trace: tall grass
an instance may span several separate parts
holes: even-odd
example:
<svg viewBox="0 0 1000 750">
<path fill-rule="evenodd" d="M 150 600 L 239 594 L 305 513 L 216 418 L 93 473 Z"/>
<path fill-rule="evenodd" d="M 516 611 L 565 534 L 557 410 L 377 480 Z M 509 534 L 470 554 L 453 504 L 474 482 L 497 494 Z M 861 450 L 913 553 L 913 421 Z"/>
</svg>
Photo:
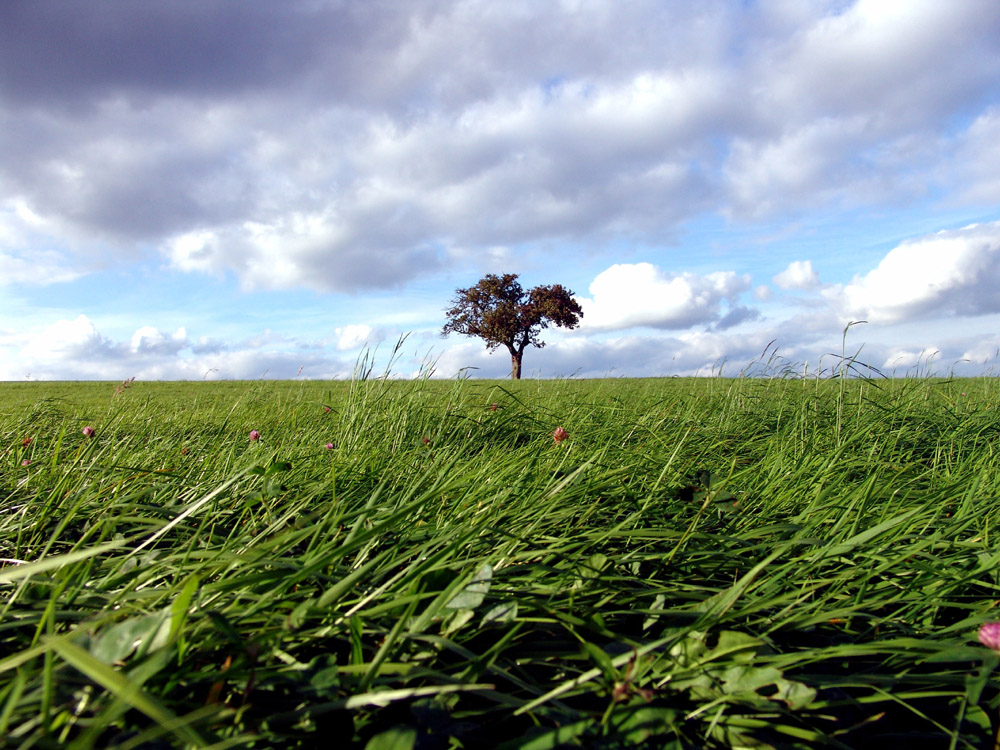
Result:
<svg viewBox="0 0 1000 750">
<path fill-rule="evenodd" d="M 0 440 L 0 744 L 23 747 L 316 747 L 565 747 L 864 747 L 906 742 L 912 747 L 992 748 L 998 729 L 997 654 L 975 642 L 978 625 L 997 616 L 1000 392 L 993 380 L 703 379 L 520 382 L 391 380 L 364 372 L 351 383 L 136 383 L 126 390 L 102 383 L 2 385 Z M 558 425 L 570 436 L 558 445 L 551 436 Z"/>
</svg>

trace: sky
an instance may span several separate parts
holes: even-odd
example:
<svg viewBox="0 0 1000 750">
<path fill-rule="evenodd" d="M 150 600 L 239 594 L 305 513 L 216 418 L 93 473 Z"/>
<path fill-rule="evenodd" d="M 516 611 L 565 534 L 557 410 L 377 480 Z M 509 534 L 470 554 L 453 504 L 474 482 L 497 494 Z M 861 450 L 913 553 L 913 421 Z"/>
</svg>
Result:
<svg viewBox="0 0 1000 750">
<path fill-rule="evenodd" d="M 1000 357 L 1000 4 L 994 0 L 407 0 L 37 0 L 0 3 L 0 380 L 350 378 L 365 352 L 396 377 L 506 377 L 511 357 L 474 338 L 440 335 L 450 299 L 488 273 L 517 273 L 524 288 L 559 283 L 573 291 L 584 312 L 579 328 L 546 330 L 544 347 L 524 354 L 524 377 L 626 377 L 837 372 L 843 355 L 886 375 L 996 374 Z"/>
</svg>

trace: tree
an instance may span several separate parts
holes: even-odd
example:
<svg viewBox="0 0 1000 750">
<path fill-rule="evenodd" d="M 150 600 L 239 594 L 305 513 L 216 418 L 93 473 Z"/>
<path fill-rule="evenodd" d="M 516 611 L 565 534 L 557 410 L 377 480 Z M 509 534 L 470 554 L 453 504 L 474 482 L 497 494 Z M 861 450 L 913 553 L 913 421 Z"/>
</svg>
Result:
<svg viewBox="0 0 1000 750">
<path fill-rule="evenodd" d="M 571 329 L 578 326 L 583 313 L 572 292 L 560 285 L 538 286 L 525 293 L 515 274 L 488 274 L 473 287 L 456 290 L 456 295 L 446 313 L 448 320 L 443 329 L 443 337 L 453 332 L 483 339 L 491 351 L 502 345 L 506 347 L 512 358 L 511 379 L 520 379 L 523 353 L 529 344 L 539 348 L 545 347 L 538 335 L 551 324 Z"/>
</svg>

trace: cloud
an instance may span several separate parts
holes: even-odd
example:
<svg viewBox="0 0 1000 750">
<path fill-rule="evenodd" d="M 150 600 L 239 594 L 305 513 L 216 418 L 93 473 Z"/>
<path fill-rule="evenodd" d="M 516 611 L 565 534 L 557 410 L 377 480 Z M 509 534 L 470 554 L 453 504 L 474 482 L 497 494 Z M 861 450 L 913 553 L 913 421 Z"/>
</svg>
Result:
<svg viewBox="0 0 1000 750">
<path fill-rule="evenodd" d="M 67 260 L 63 254 L 51 251 L 37 250 L 32 253 L 23 255 L 8 254 L 0 252 L 0 285 L 20 284 L 38 286 L 72 281 L 85 274 L 67 266 Z"/>
<path fill-rule="evenodd" d="M 850 154 L 856 151 L 866 124 L 863 118 L 858 117 L 851 119 L 826 119 L 793 127 L 772 138 L 737 136 L 733 140 L 724 170 L 730 197 L 729 211 L 736 214 L 766 215 L 804 203 L 821 203 L 831 200 L 844 186 L 865 178 L 866 170 L 851 163 Z"/>
<path fill-rule="evenodd" d="M 811 260 L 804 261 L 792 261 L 785 270 L 776 275 L 772 279 L 776 285 L 783 289 L 794 289 L 809 290 L 819 285 L 819 278 L 812 266 Z"/>
<path fill-rule="evenodd" d="M 206 336 L 201 336 L 190 344 L 192 352 L 198 355 L 213 354 L 218 354 L 227 350 L 229 347 L 224 341 Z"/>
<path fill-rule="evenodd" d="M 956 159 L 946 170 L 951 173 L 946 179 L 955 184 L 961 197 L 967 201 L 994 205 L 1000 201 L 1000 174 L 995 167 L 996 144 L 1000 141 L 1000 107 L 992 106 L 975 118 L 967 130 L 955 139 Z"/>
<path fill-rule="evenodd" d="M 993 94 L 1000 69 L 1000 8 L 987 0 L 963 0 L 953 4 L 860 0 L 849 4 L 832 3 L 816 16 L 797 11 L 790 22 L 776 21 L 773 7 L 759 11 L 770 16 L 750 42 L 753 52 L 747 56 L 748 128 L 735 129 L 723 170 L 730 201 L 725 211 L 739 216 L 763 216 L 823 205 L 896 204 L 927 196 L 932 188 L 943 184 L 968 191 L 968 186 L 937 170 L 951 158 L 936 140 L 956 127 L 950 119 L 958 112 L 978 112 Z"/>
<path fill-rule="evenodd" d="M 750 277 L 729 271 L 712 273 L 702 276 L 690 273 L 668 274 L 649 263 L 615 264 L 599 274 L 590 285 L 591 298 L 578 298 L 584 313 L 581 328 L 588 331 L 621 329 L 640 326 L 669 329 L 684 329 L 695 325 L 718 323 L 725 327 L 753 317 L 756 313 L 746 308 L 739 308 L 735 303 L 739 296 L 750 289 Z M 727 302 L 730 309 L 728 316 L 723 314 L 723 302 Z"/>
<path fill-rule="evenodd" d="M 168 336 L 154 327 L 144 326 L 136 330 L 130 340 L 130 350 L 137 354 L 174 355 L 189 346 L 185 328 L 181 327 L 173 334 Z"/>
<path fill-rule="evenodd" d="M 170 379 L 349 378 L 355 370 L 355 356 L 337 345 L 359 343 L 367 323 L 342 327 L 329 340 L 304 340 L 265 330 L 250 338 L 226 344 L 179 329 L 171 333 L 152 326 L 142 326 L 121 340 L 106 335 L 85 315 L 29 329 L 0 331 L 0 379 L 82 379 L 119 380 L 134 376 L 140 381 Z M 635 377 L 753 373 L 795 377 L 821 369 L 827 374 L 836 369 L 842 345 L 843 323 L 831 310 L 816 309 L 783 320 L 767 320 L 757 327 L 732 331 L 715 324 L 711 329 L 669 331 L 650 327 L 629 331 L 546 331 L 546 348 L 530 348 L 524 356 L 525 377 L 600 377 L 621 375 Z M 969 330 L 966 336 L 954 337 L 949 326 L 874 324 L 853 329 L 847 343 L 848 355 L 860 350 L 859 361 L 896 374 L 913 370 L 975 374 L 1000 363 L 1000 337 Z M 489 352 L 479 339 L 442 340 L 434 329 L 415 332 L 394 358 L 393 375 L 413 375 L 433 361 L 437 377 L 452 377 L 461 371 L 473 377 L 508 378 L 511 360 L 505 351 Z M 389 351 L 375 351 L 378 371 L 388 365 Z"/>
<path fill-rule="evenodd" d="M 827 12 L 799 23 L 783 43 L 775 44 L 760 55 L 766 85 L 758 88 L 775 112 L 827 116 L 873 115 L 873 102 L 883 111 L 893 112 L 895 122 L 908 124 L 939 117 L 955 107 L 977 101 L 982 90 L 1000 71 L 1000 59 L 995 41 L 1000 25 L 1000 12 L 991 0 L 966 0 L 945 4 L 929 0 L 859 0 L 849 4 L 835 3 L 827 6 Z M 874 129 L 887 122 L 872 119 Z"/>
<path fill-rule="evenodd" d="M 117 340 L 103 334 L 88 316 L 80 315 L 75 318 L 61 320 L 29 330 L 0 332 L 0 379 L 19 380 L 28 377 L 45 380 L 119 380 L 135 376 L 138 380 L 203 379 L 254 379 L 262 377 L 289 379 L 301 372 L 309 378 L 350 378 L 354 362 L 327 354 L 322 347 L 308 347 L 309 351 L 268 330 L 245 341 L 230 346 L 202 336 L 190 341 L 185 327 L 168 334 L 152 326 L 140 326 L 127 340 Z"/>
<path fill-rule="evenodd" d="M 407 32 L 406 16 L 394 12 L 388 4 L 373 3 L 363 9 L 352 4 L 292 1 L 276 6 L 269 2 L 252 0 L 238 6 L 216 0 L 186 1 L 161 5 L 140 5 L 119 0 L 94 0 L 87 9 L 70 5 L 6 8 L 0 39 L 0 88 L 15 103 L 50 104 L 53 97 L 64 101 L 65 108 L 84 108 L 93 100 L 115 95 L 147 99 L 157 96 L 195 95 L 199 97 L 246 95 L 288 86 L 307 70 L 316 69 L 320 84 L 336 96 L 365 97 L 360 83 L 372 80 L 372 71 L 365 69 L 373 47 L 381 51 L 393 49 Z M 414 18 L 427 14 L 418 2 L 413 4 Z"/>
<path fill-rule="evenodd" d="M 10 199 L 0 202 L 0 285 L 23 284 L 37 286 L 71 281 L 83 275 L 83 271 L 73 267 L 73 258 L 66 253 L 46 248 L 54 228 L 38 215 L 21 199 Z"/>
<path fill-rule="evenodd" d="M 24 360 L 44 366 L 59 362 L 64 364 L 80 373 L 88 371 L 93 361 L 115 358 L 119 349 L 101 334 L 87 316 L 82 314 L 72 320 L 60 320 L 45 327 L 40 331 L 28 338 L 22 352 Z"/>
<path fill-rule="evenodd" d="M 881 324 L 890 324 L 912 319 L 924 319 L 934 316 L 977 316 L 1000 312 L 1000 222 L 971 225 L 960 229 L 943 231 L 898 245 L 883 258 L 876 268 L 845 285 L 838 285 L 823 292 L 846 316 Z"/>
<path fill-rule="evenodd" d="M 336 348 L 341 351 L 344 351 L 356 349 L 366 344 L 376 343 L 382 339 L 382 335 L 374 331 L 371 326 L 364 324 L 354 324 L 334 329 L 334 335 L 336 340 Z"/>
<path fill-rule="evenodd" d="M 743 323 L 760 319 L 762 316 L 759 310 L 747 306 L 731 304 L 727 313 L 720 318 L 711 326 L 713 330 L 718 330 L 720 331 L 735 327 Z"/>
<path fill-rule="evenodd" d="M 738 217 L 793 214 L 808 206 L 893 205 L 952 192 L 964 201 L 988 201 L 997 194 L 996 175 L 986 167 L 996 116 L 985 110 L 1000 71 L 1000 6 L 991 0 L 782 4 L 619 2 L 489 4 L 473 0 L 352 3 L 243 1 L 238 6 L 216 0 L 159 4 L 98 0 L 86 6 L 29 3 L 4 8 L 0 32 L 0 202 L 17 201 L 36 217 L 51 279 L 57 262 L 76 271 L 153 250 L 185 273 L 234 274 L 246 288 L 302 288 L 339 292 L 398 287 L 454 265 L 491 265 L 490 248 L 503 247 L 512 259 L 570 241 L 589 251 L 613 241 L 662 245 L 694 217 L 715 213 Z M 26 257 L 5 246 L 0 218 L 0 255 L 19 279 Z M 951 169 L 954 153 L 966 166 Z"/>
<path fill-rule="evenodd" d="M 941 356 L 941 348 L 932 345 L 923 347 L 919 352 L 903 348 L 894 348 L 885 359 L 882 365 L 883 371 L 890 373 L 902 372 L 923 366 L 928 366 Z"/>
</svg>

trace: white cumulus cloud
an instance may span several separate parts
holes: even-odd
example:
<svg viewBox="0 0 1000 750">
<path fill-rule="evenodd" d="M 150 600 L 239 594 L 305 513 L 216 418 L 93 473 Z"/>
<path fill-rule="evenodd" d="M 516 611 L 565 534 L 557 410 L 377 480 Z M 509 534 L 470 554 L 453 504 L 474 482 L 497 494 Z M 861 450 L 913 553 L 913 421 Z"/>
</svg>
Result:
<svg viewBox="0 0 1000 750">
<path fill-rule="evenodd" d="M 819 278 L 812 266 L 811 260 L 804 261 L 793 261 L 781 272 L 773 277 L 774 283 L 782 289 L 799 289 L 806 290 L 816 287 L 819 283 Z"/>
<path fill-rule="evenodd" d="M 884 372 L 892 374 L 922 366 L 929 366 L 935 358 L 940 358 L 941 348 L 934 346 L 926 346 L 918 351 L 902 348 L 893 348 L 885 359 L 882 368 Z"/>
<path fill-rule="evenodd" d="M 599 274 L 589 286 L 591 298 L 579 298 L 584 314 L 582 324 L 583 329 L 621 329 L 640 326 L 668 329 L 681 329 L 700 324 L 710 324 L 722 321 L 734 313 L 743 319 L 755 315 L 752 311 L 737 304 L 738 297 L 751 288 L 750 275 L 739 275 L 731 271 L 716 272 L 705 275 L 689 273 L 671 274 L 665 273 L 650 263 L 632 264 L 616 264 Z M 725 321 L 733 325 L 739 320 Z"/>
<path fill-rule="evenodd" d="M 63 360 L 69 368 L 76 367 L 80 371 L 86 370 L 91 362 L 97 359 L 103 359 L 113 347 L 112 343 L 102 336 L 93 323 L 86 315 L 81 314 L 72 320 L 61 320 L 48 325 L 28 339 L 22 351 L 25 360 L 35 360 L 44 364 Z"/>
<path fill-rule="evenodd" d="M 1000 222 L 970 225 L 956 230 L 948 230 L 903 243 L 892 249 L 873 270 L 844 286 L 839 285 L 823 292 L 848 316 L 885 324 L 938 315 L 974 316 L 1000 312 Z"/>
<path fill-rule="evenodd" d="M 336 341 L 336 348 L 341 351 L 352 350 L 360 347 L 367 343 L 371 343 L 378 340 L 377 336 L 373 335 L 373 330 L 370 325 L 362 324 L 354 324 L 341 327 L 335 329 L 334 334 Z"/>
</svg>

